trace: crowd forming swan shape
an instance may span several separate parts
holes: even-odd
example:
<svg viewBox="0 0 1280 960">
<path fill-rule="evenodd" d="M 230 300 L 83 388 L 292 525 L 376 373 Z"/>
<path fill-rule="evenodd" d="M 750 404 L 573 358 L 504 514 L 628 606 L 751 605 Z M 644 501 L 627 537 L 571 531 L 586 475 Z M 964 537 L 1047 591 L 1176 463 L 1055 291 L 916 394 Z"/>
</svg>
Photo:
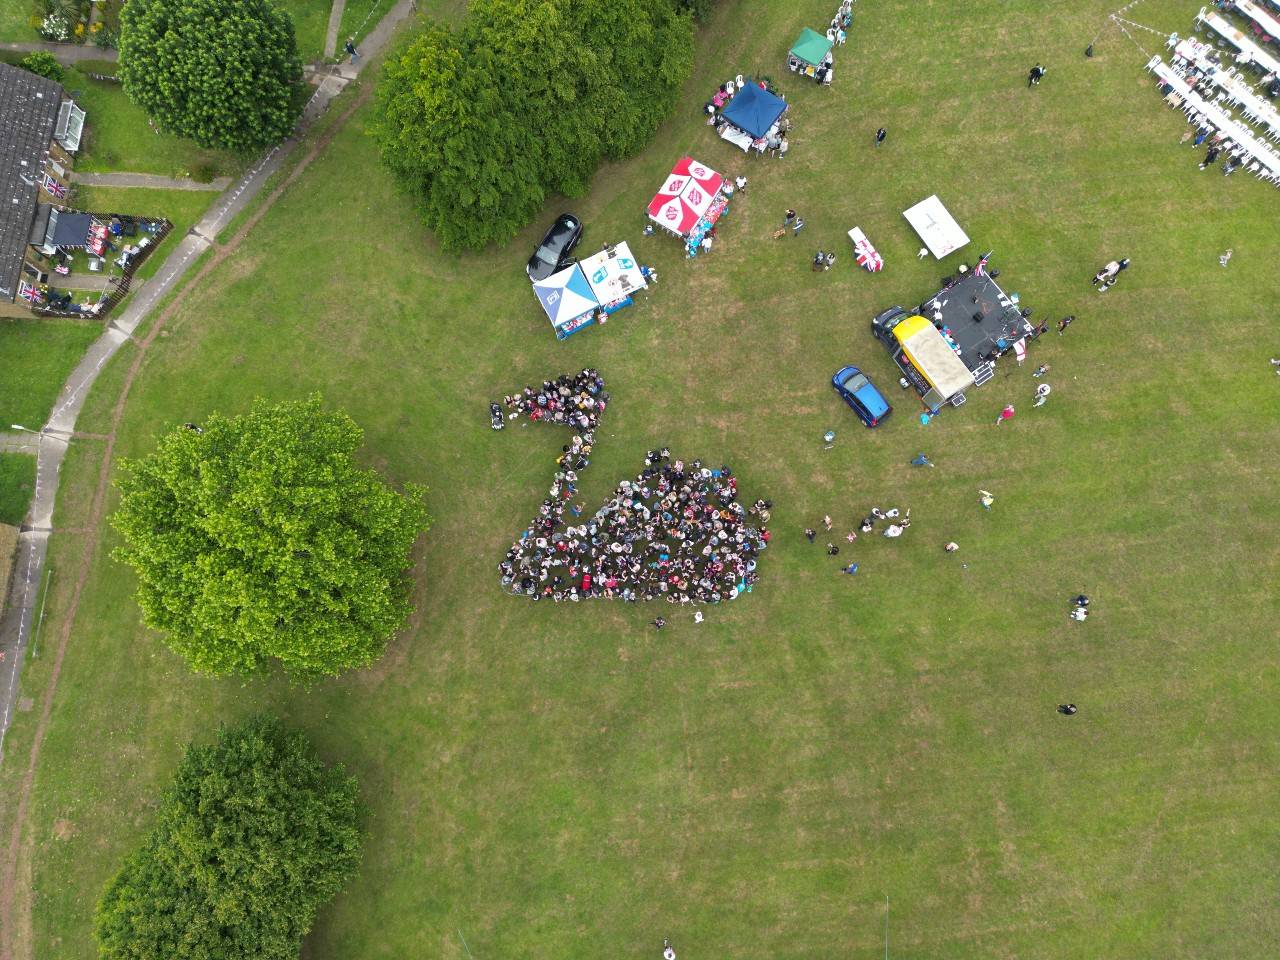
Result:
<svg viewBox="0 0 1280 960">
<path fill-rule="evenodd" d="M 643 468 L 634 479 L 619 482 L 606 502 L 589 515 L 575 501 L 579 478 L 590 462 L 595 431 L 610 400 L 602 377 L 592 368 L 564 375 L 505 397 L 504 406 L 491 404 L 492 424 L 496 430 L 520 416 L 571 428 L 574 433 L 557 458 L 553 483 L 538 512 L 499 563 L 502 585 L 511 593 L 536 600 L 571 601 L 600 598 L 640 601 L 664 599 L 672 603 L 713 603 L 735 599 L 757 582 L 757 563 L 768 542 L 768 501 L 757 500 L 748 511 L 737 502 L 737 479 L 728 467 L 709 468 L 700 461 L 674 460 L 666 449 L 648 451 Z"/>
</svg>

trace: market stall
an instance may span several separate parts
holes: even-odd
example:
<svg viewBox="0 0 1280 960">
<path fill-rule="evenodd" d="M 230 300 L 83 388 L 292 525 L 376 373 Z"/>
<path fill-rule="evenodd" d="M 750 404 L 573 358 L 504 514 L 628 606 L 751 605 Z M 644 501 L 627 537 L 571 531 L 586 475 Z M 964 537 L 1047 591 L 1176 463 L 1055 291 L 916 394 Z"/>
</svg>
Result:
<svg viewBox="0 0 1280 960">
<path fill-rule="evenodd" d="M 629 245 L 624 241 L 599 252 L 581 261 L 578 265 L 586 279 L 596 300 L 607 313 L 632 305 L 634 293 L 648 286 L 640 265 L 633 255 Z"/>
<path fill-rule="evenodd" d="M 752 81 L 742 86 L 721 112 L 717 126 L 720 136 L 746 152 L 753 148 L 763 153 L 770 137 L 777 135 L 781 118 L 788 108 L 787 102 Z"/>
<path fill-rule="evenodd" d="M 904 216 L 915 230 L 935 258 L 941 259 L 968 244 L 970 240 L 935 194 L 905 211 Z"/>
<path fill-rule="evenodd" d="M 790 71 L 822 83 L 830 83 L 832 78 L 832 54 L 833 41 L 809 28 L 804 28 L 789 52 L 787 64 Z"/>
<path fill-rule="evenodd" d="M 685 241 L 687 256 L 697 256 L 704 239 L 727 209 L 729 202 L 723 191 L 725 180 L 720 174 L 688 157 L 683 157 L 673 168 L 662 187 L 648 205 L 648 216 L 653 223 Z"/>
<path fill-rule="evenodd" d="M 533 289 L 550 321 L 558 339 L 563 339 L 595 322 L 597 312 L 601 307 L 580 264 L 576 263 L 533 285 Z"/>
</svg>

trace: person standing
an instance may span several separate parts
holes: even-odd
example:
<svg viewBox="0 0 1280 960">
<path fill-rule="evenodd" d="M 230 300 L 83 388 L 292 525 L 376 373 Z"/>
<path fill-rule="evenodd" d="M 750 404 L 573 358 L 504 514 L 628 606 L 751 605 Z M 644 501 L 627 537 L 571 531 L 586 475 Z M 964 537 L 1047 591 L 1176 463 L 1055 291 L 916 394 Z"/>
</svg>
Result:
<svg viewBox="0 0 1280 960">
<path fill-rule="evenodd" d="M 886 128 L 882 127 L 877 130 L 875 137 L 875 142 L 877 148 L 883 143 L 887 136 Z"/>
<path fill-rule="evenodd" d="M 783 228 L 784 230 L 791 227 L 797 218 L 797 212 L 793 209 L 787 209 L 784 214 L 784 221 Z"/>
<path fill-rule="evenodd" d="M 1013 405 L 1009 404 L 1001 411 L 995 424 L 998 425 L 1013 418 L 1016 412 Z"/>
<path fill-rule="evenodd" d="M 793 236 L 797 236 L 806 223 L 802 218 L 797 217 L 793 224 Z"/>
<path fill-rule="evenodd" d="M 354 64 L 358 62 L 359 56 L 358 52 L 354 43 L 354 38 L 348 38 L 344 45 L 344 51 L 349 55 L 350 63 Z"/>
<path fill-rule="evenodd" d="M 1058 324 L 1058 334 L 1061 336 L 1065 330 L 1075 319 L 1074 315 L 1068 315 L 1060 320 Z"/>
<path fill-rule="evenodd" d="M 816 536 L 816 532 L 811 528 L 805 528 L 804 534 L 810 543 L 814 542 Z"/>
<path fill-rule="evenodd" d="M 1028 76 L 1028 87 L 1038 85 L 1046 72 L 1046 68 L 1037 63 L 1030 70 Z"/>
<path fill-rule="evenodd" d="M 659 617 L 654 620 L 650 622 L 654 628 L 659 631 L 665 627 L 666 623 L 665 618 Z"/>
<path fill-rule="evenodd" d="M 1227 267 L 1230 260 L 1231 260 L 1233 253 L 1232 249 L 1228 248 L 1219 258 L 1220 266 Z"/>
<path fill-rule="evenodd" d="M 1211 164 L 1215 163 L 1221 151 L 1217 145 L 1211 145 L 1208 150 L 1204 159 L 1199 166 L 1199 169 L 1204 170 Z"/>
</svg>

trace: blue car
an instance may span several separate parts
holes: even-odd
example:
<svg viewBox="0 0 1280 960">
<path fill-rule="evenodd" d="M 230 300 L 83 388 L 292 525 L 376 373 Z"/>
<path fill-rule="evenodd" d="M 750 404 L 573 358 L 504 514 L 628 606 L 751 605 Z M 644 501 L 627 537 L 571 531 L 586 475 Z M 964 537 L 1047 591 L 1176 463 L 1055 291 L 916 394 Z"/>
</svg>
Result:
<svg viewBox="0 0 1280 960">
<path fill-rule="evenodd" d="M 845 366 L 833 376 L 832 383 L 835 390 L 855 412 L 868 428 L 876 427 L 893 412 L 891 406 L 876 387 L 856 366 Z"/>
</svg>

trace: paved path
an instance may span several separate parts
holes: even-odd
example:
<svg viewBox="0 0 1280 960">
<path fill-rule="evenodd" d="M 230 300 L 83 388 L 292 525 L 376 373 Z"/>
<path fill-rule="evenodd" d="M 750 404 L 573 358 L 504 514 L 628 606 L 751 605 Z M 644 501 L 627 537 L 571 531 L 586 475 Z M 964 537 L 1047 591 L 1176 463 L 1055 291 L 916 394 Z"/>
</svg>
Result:
<svg viewBox="0 0 1280 960">
<path fill-rule="evenodd" d="M 71 182 L 92 186 L 221 192 L 226 190 L 232 182 L 229 177 L 216 178 L 206 184 L 186 178 L 180 179 L 140 173 L 80 173 L 72 171 Z"/>
<path fill-rule="evenodd" d="M 71 64 L 86 60 L 115 62 L 119 53 L 114 49 L 103 49 L 90 44 L 83 45 L 62 43 L 36 42 L 0 42 L 0 49 L 15 52 L 49 52 L 60 62 Z"/>
<path fill-rule="evenodd" d="M 31 434 L 20 432 L 12 432 L 10 433 L 0 433 L 0 453 L 36 453 L 40 438 Z"/>
<path fill-rule="evenodd" d="M 20 534 L 8 597 L 0 616 L 0 763 L 4 760 L 3 743 L 14 712 L 20 668 L 33 627 L 34 611 L 55 504 L 60 467 L 88 391 L 109 360 L 134 333 L 159 302 L 177 285 L 196 259 L 213 245 L 217 236 L 259 192 L 297 145 L 299 135 L 312 125 L 351 79 L 384 47 L 399 24 L 411 14 L 413 0 L 400 0 L 362 43 L 370 58 L 362 56 L 358 64 L 345 64 L 323 78 L 302 113 L 295 136 L 274 147 L 223 192 L 197 224 L 182 239 L 157 272 L 112 318 L 66 381 L 36 445 L 37 461 L 36 487 L 31 508 Z M 30 762 L 34 766 L 40 739 L 38 735 Z M 47 708 L 52 689 L 45 694 Z M 6 925 L 0 921 L 0 938 Z"/>
<path fill-rule="evenodd" d="M 325 58 L 334 58 L 336 51 L 339 31 L 346 4 L 345 0 L 333 0 L 328 23 L 324 52 Z"/>
</svg>

